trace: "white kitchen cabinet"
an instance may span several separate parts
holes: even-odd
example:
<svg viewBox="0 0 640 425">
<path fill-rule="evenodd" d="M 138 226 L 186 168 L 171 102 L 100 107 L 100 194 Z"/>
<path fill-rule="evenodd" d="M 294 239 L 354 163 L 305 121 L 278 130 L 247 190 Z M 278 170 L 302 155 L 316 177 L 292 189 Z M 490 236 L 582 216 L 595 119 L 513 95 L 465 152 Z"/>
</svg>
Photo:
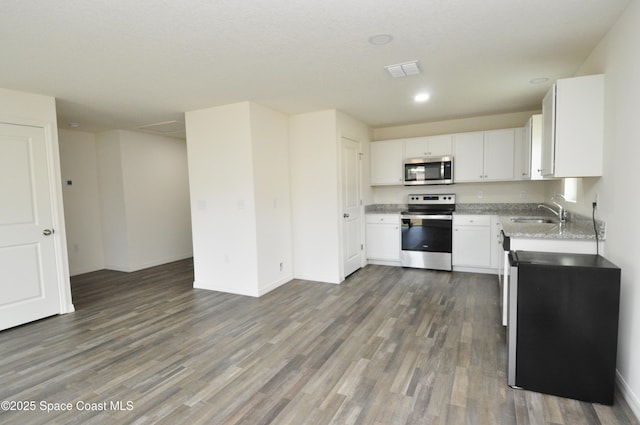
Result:
<svg viewBox="0 0 640 425">
<path fill-rule="evenodd" d="M 503 254 L 502 240 L 501 236 L 502 226 L 499 220 L 498 216 L 490 215 L 491 223 L 491 261 L 490 261 L 492 269 L 500 270 L 502 264 Z"/>
<path fill-rule="evenodd" d="M 398 214 L 366 214 L 366 238 L 367 258 L 370 260 L 375 260 L 391 262 L 399 262 L 401 246 L 400 241 L 400 218 Z"/>
<path fill-rule="evenodd" d="M 604 76 L 602 74 L 558 80 L 543 98 L 542 114 L 541 174 L 546 177 L 581 177 L 602 176 L 604 135 Z"/>
<path fill-rule="evenodd" d="M 531 177 L 531 118 L 524 128 L 515 129 L 514 160 L 514 178 L 517 180 L 529 180 Z"/>
<path fill-rule="evenodd" d="M 484 177 L 486 181 L 514 180 L 514 153 L 515 133 L 515 129 L 503 129 L 501 130 L 486 131 L 484 135 Z"/>
<path fill-rule="evenodd" d="M 454 182 L 472 182 L 483 181 L 484 169 L 484 164 L 483 160 L 484 152 L 484 132 L 472 132 L 468 133 L 454 134 Z"/>
<path fill-rule="evenodd" d="M 537 114 L 530 117 L 525 128 L 525 136 L 528 141 L 530 151 L 529 154 L 530 158 L 529 169 L 529 179 L 534 180 L 539 180 L 544 179 L 541 173 L 541 154 L 542 132 L 542 114 Z M 524 161 L 523 156 L 520 161 Z M 519 156 L 516 152 L 516 158 Z"/>
<path fill-rule="evenodd" d="M 405 149 L 404 158 L 428 157 L 437 156 L 448 156 L 452 154 L 452 135 L 448 134 L 449 135 L 443 135 L 424 137 L 413 138 L 405 140 Z"/>
<path fill-rule="evenodd" d="M 477 182 L 514 180 L 514 159 L 515 129 L 503 129 L 481 132 L 462 133 L 454 135 L 454 182 Z"/>
<path fill-rule="evenodd" d="M 474 267 L 486 269 L 490 269 L 492 265 L 491 259 L 492 255 L 493 243 L 491 221 L 491 216 L 485 215 L 454 215 L 453 220 L 453 247 L 452 258 L 453 266 L 466 267 Z"/>
<path fill-rule="evenodd" d="M 403 185 L 403 140 L 374 141 L 370 145 L 370 171 L 371 185 Z"/>
</svg>

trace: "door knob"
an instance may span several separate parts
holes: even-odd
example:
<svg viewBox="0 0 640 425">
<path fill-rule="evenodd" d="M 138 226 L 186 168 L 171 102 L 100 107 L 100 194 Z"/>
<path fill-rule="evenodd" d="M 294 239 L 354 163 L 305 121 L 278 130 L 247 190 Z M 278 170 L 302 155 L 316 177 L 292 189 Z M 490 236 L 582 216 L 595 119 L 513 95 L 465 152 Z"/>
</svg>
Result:
<svg viewBox="0 0 640 425">
<path fill-rule="evenodd" d="M 344 218 L 348 218 L 351 216 L 347 213 L 344 213 L 343 216 Z"/>
<path fill-rule="evenodd" d="M 43 235 L 48 236 L 54 233 L 54 230 L 52 229 L 44 229 L 43 234 Z"/>
</svg>

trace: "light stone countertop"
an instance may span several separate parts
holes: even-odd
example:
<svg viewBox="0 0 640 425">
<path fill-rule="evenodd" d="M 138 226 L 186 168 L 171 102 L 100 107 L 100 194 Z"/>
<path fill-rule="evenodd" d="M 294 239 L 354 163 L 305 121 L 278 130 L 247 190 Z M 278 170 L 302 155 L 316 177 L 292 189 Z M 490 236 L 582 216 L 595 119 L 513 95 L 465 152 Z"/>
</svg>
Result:
<svg viewBox="0 0 640 425">
<path fill-rule="evenodd" d="M 582 216 L 570 213 L 567 222 L 561 225 L 555 216 L 531 203 L 521 203 L 509 204 L 504 203 L 500 204 L 457 204 L 455 214 L 474 215 L 497 215 L 503 227 L 506 237 L 526 239 L 573 240 L 595 240 L 595 233 L 591 217 Z M 366 214 L 398 214 L 407 208 L 407 204 L 376 204 L 366 206 L 365 210 Z M 515 223 L 511 221 L 511 217 L 541 217 L 554 219 L 555 223 Z M 598 228 L 598 240 L 605 241 L 605 223 L 596 219 L 596 224 Z"/>
</svg>

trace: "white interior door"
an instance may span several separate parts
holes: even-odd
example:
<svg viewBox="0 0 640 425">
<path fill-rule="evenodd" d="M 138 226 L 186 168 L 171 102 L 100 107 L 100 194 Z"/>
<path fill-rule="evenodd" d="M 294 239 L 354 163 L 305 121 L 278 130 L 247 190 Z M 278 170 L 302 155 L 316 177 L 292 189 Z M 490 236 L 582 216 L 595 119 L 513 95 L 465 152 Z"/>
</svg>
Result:
<svg viewBox="0 0 640 425">
<path fill-rule="evenodd" d="M 51 193 L 44 128 L 0 123 L 0 329 L 4 329 L 59 313 L 61 308 L 53 229 Z"/>
<path fill-rule="evenodd" d="M 345 277 L 357 270 L 361 267 L 361 256 L 362 256 L 360 231 L 361 227 L 360 199 L 359 156 L 359 143 L 350 139 L 342 138 L 341 145 L 341 165 L 342 171 L 341 188 L 342 196 L 341 203 L 343 214 L 342 238 L 343 242 L 343 255 L 344 275 Z"/>
</svg>

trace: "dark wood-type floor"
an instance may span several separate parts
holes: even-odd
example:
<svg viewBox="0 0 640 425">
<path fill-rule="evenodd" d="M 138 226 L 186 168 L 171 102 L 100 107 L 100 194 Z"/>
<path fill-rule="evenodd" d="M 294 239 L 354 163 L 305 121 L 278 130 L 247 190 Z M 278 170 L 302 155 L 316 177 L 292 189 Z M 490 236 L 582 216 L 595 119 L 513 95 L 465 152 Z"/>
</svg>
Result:
<svg viewBox="0 0 640 425">
<path fill-rule="evenodd" d="M 367 266 L 339 285 L 294 281 L 259 299 L 193 289 L 192 261 L 182 261 L 129 274 L 104 270 L 72 278 L 75 313 L 59 316 L 0 332 L 0 400 L 35 402 L 35 411 L 0 411 L 0 423 L 5 424 L 295 424 L 638 424 L 625 403 L 618 397 L 613 407 L 592 404 L 508 388 L 506 384 L 506 353 L 505 330 L 499 325 L 496 276 Z M 57 409 L 71 403 L 71 412 L 43 412 L 44 403 L 61 403 Z M 94 408 L 106 411 L 83 411 L 85 405 Z M 113 410 L 119 401 L 122 410 Z"/>
</svg>

